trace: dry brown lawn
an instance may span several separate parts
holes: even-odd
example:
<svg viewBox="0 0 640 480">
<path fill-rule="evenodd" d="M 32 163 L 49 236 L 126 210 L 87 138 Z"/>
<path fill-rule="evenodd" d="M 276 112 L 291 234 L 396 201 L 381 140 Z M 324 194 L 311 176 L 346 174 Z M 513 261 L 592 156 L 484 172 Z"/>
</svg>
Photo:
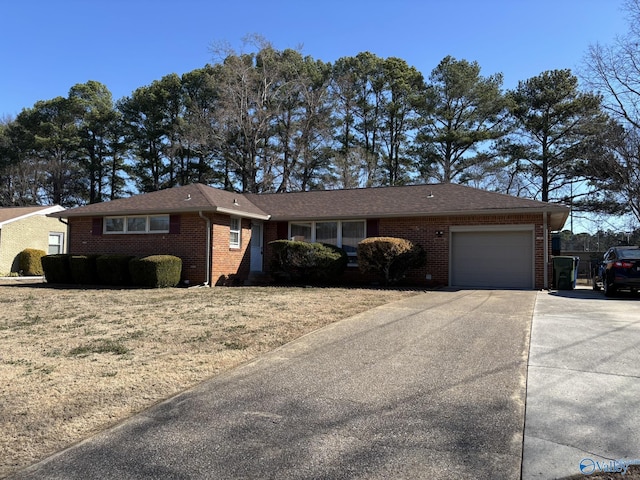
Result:
<svg viewBox="0 0 640 480">
<path fill-rule="evenodd" d="M 269 287 L 168 289 L 149 290 L 71 289 L 50 288 L 44 284 L 23 284 L 6 280 L 0 286 L 0 478 L 10 474 L 158 402 L 322 326 L 415 293 L 408 291 L 355 289 L 283 288 Z"/>
</svg>

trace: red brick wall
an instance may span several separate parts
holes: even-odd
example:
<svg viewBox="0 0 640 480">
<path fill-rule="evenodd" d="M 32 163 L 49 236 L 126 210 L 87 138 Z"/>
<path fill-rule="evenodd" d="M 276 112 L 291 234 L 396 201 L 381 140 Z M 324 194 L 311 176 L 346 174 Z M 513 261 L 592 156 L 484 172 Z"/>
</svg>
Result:
<svg viewBox="0 0 640 480">
<path fill-rule="evenodd" d="M 225 215 L 215 214 L 212 221 L 213 239 L 213 259 L 212 282 L 217 285 L 228 284 L 232 284 L 240 282 L 248 277 L 250 266 L 250 251 L 251 221 L 248 219 L 241 219 L 241 248 L 230 248 L 230 217 Z"/>
<path fill-rule="evenodd" d="M 193 285 L 206 283 L 206 221 L 196 213 L 180 214 L 180 233 L 146 234 L 101 234 L 95 235 L 92 231 L 93 221 L 91 217 L 69 218 L 69 253 L 73 254 L 118 253 L 142 256 L 157 254 L 165 254 L 174 255 L 181 258 L 183 263 L 182 280 L 188 280 Z M 229 249 L 229 216 L 206 214 L 212 224 L 212 256 L 211 277 L 214 283 L 219 282 L 221 277 L 228 278 L 246 278 L 249 270 L 248 246 L 250 239 L 250 220 L 242 220 L 241 249 Z"/>
<path fill-rule="evenodd" d="M 449 285 L 449 247 L 450 227 L 455 226 L 531 225 L 535 225 L 535 288 L 540 289 L 544 287 L 544 266 L 542 213 L 532 215 L 484 215 L 429 217 L 383 218 L 378 221 L 378 235 L 405 238 L 424 247 L 427 253 L 427 263 L 425 267 L 410 272 L 410 281 L 419 284 L 436 284 Z M 266 223 L 265 228 L 265 271 L 269 266 L 269 253 L 268 242 L 278 239 L 277 223 Z M 355 281 L 364 279 L 355 271 L 349 271 L 347 276 Z M 426 280 L 426 274 L 431 274 L 431 281 Z M 438 236 L 437 232 L 442 232 L 442 236 Z M 549 235 L 549 249 L 551 244 Z"/>
<path fill-rule="evenodd" d="M 183 262 L 183 279 L 188 279 L 192 285 L 206 282 L 206 223 L 197 213 L 181 214 L 179 234 L 160 234 L 92 235 L 92 217 L 69 218 L 69 252 L 73 254 L 112 253 L 122 253 L 141 256 L 156 254 L 170 254 L 180 257 Z M 405 238 L 423 246 L 428 254 L 426 267 L 411 272 L 410 280 L 418 284 L 439 284 L 448 285 L 450 226 L 513 225 L 535 225 L 535 288 L 544 288 L 544 266 L 542 214 L 535 215 L 423 217 L 415 218 L 394 218 L 380 219 L 378 235 Z M 208 214 L 212 224 L 212 257 L 211 276 L 213 284 L 226 284 L 240 282 L 248 277 L 250 262 L 250 250 L 251 220 L 242 219 L 241 248 L 234 249 L 229 247 L 229 216 L 217 214 Z M 269 242 L 278 239 L 278 222 L 264 222 L 264 270 L 268 273 L 270 253 Z M 349 269 L 348 278 L 354 281 L 371 281 L 354 269 Z M 429 273 L 432 279 L 429 283 L 425 277 Z M 441 238 L 437 234 L 438 230 L 442 232 Z M 548 244 L 551 249 L 550 234 Z"/>
<path fill-rule="evenodd" d="M 425 268 L 414 270 L 410 273 L 412 280 L 419 283 L 425 282 L 425 276 L 431 273 L 433 283 L 448 285 L 449 263 L 450 253 L 449 249 L 450 227 L 457 226 L 535 225 L 535 288 L 543 288 L 544 284 L 543 230 L 542 219 L 542 213 L 532 215 L 485 215 L 408 218 L 392 218 L 380 220 L 380 236 L 388 236 L 405 238 L 424 247 L 427 253 L 427 263 Z M 440 238 L 437 234 L 438 230 L 443 233 Z"/>
</svg>

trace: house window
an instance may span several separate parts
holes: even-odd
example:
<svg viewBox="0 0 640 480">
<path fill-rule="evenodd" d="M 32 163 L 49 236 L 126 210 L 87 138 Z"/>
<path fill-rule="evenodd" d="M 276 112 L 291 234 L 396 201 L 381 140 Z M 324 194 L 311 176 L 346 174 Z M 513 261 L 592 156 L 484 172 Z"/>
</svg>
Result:
<svg viewBox="0 0 640 480">
<path fill-rule="evenodd" d="M 167 215 L 161 215 L 157 216 L 149 216 L 149 232 L 159 233 L 162 232 L 169 232 L 170 228 L 170 217 Z"/>
<path fill-rule="evenodd" d="M 349 257 L 349 265 L 357 265 L 357 244 L 366 237 L 366 222 L 363 220 L 354 220 L 352 221 L 333 221 L 311 222 L 291 222 L 289 226 L 290 232 L 289 237 L 294 240 L 332 244 L 344 249 Z"/>
<path fill-rule="evenodd" d="M 49 233 L 48 248 L 48 254 L 51 255 L 63 253 L 64 237 L 64 233 Z"/>
<path fill-rule="evenodd" d="M 342 222 L 341 227 L 342 227 L 341 236 L 341 246 L 347 253 L 351 257 L 357 257 L 357 244 L 365 238 L 365 221 L 350 221 L 348 222 Z"/>
<path fill-rule="evenodd" d="M 120 234 L 127 233 L 131 234 L 144 233 L 168 233 L 169 229 L 170 219 L 169 215 L 155 215 L 151 216 L 104 217 L 104 233 L 109 234 Z"/>
<path fill-rule="evenodd" d="M 231 217 L 230 222 L 230 248 L 240 248 L 241 244 L 241 223 L 240 218 Z"/>
<path fill-rule="evenodd" d="M 316 222 L 315 234 L 316 242 L 320 243 L 324 243 L 334 245 L 338 245 L 338 222 Z"/>
<path fill-rule="evenodd" d="M 289 238 L 293 240 L 311 242 L 312 240 L 312 225 L 309 221 L 305 223 L 290 223 L 290 233 Z"/>
<path fill-rule="evenodd" d="M 104 227 L 104 233 L 125 233 L 125 217 L 113 217 L 111 218 L 105 218 Z"/>
<path fill-rule="evenodd" d="M 147 217 L 127 217 L 127 227 L 126 229 L 128 233 L 145 233 L 147 230 Z"/>
</svg>

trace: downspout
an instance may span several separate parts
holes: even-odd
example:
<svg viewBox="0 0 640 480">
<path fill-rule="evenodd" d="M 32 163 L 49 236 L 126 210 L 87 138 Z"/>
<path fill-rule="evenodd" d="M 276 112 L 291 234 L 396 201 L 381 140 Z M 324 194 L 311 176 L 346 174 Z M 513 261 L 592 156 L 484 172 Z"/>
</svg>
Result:
<svg viewBox="0 0 640 480">
<path fill-rule="evenodd" d="M 60 217 L 58 218 L 59 222 L 60 222 L 66 226 L 66 231 L 62 247 L 64 253 L 65 252 L 66 253 L 70 251 L 70 240 L 69 229 L 69 225 L 68 221 L 66 221 L 62 218 Z"/>
<path fill-rule="evenodd" d="M 548 222 L 547 218 L 548 212 L 544 210 L 543 215 L 543 244 L 544 252 L 543 256 L 544 260 L 544 289 L 547 290 L 549 289 L 548 280 L 548 268 L 549 264 L 548 239 L 549 234 L 548 229 Z"/>
<path fill-rule="evenodd" d="M 206 279 L 203 286 L 210 286 L 211 274 L 211 220 L 207 217 L 203 215 L 202 211 L 199 211 L 199 216 L 206 221 Z"/>
</svg>

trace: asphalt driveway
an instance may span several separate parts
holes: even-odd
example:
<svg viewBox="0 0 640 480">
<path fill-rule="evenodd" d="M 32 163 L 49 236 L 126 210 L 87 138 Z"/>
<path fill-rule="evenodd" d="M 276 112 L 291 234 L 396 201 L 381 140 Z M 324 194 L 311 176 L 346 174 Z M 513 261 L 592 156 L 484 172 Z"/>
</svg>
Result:
<svg viewBox="0 0 640 480">
<path fill-rule="evenodd" d="M 118 426 L 19 473 L 13 478 L 84 479 L 401 479 L 435 478 L 514 479 L 520 478 L 524 421 L 525 382 L 530 326 L 537 293 L 532 291 L 468 291 L 434 291 L 378 308 L 324 328 L 144 412 Z"/>
<path fill-rule="evenodd" d="M 622 294 L 616 298 L 607 298 L 601 293 L 583 287 L 573 291 L 539 292 L 536 304 L 531 335 L 522 480 L 561 478 L 579 474 L 600 473 L 600 467 L 622 470 L 624 462 L 640 463 L 640 351 L 640 299 L 629 294 Z"/>
</svg>

